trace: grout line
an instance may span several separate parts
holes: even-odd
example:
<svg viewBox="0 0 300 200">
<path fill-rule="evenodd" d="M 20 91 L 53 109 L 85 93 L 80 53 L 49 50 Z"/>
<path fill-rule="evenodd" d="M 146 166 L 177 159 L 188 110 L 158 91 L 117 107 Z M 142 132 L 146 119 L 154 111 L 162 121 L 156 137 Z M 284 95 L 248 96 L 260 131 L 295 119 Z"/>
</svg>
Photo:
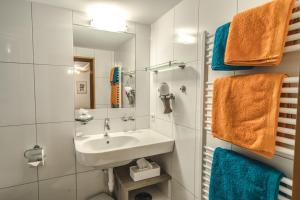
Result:
<svg viewBox="0 0 300 200">
<path fill-rule="evenodd" d="M 32 63 L 23 62 L 11 61 L 0 61 L 0 63 L 13 64 L 26 65 L 34 65 L 33 61 Z"/>
<path fill-rule="evenodd" d="M 57 179 L 65 177 L 67 177 L 75 175 L 77 173 L 70 173 L 72 174 L 68 174 L 60 176 L 52 177 L 43 179 L 39 179 L 38 182 L 49 181 L 47 180 Z"/>
<path fill-rule="evenodd" d="M 37 120 L 37 113 L 36 90 L 36 74 L 34 60 L 35 60 L 34 41 L 34 29 L 33 25 L 34 21 L 33 18 L 33 5 L 31 1 L 31 18 L 32 36 L 32 47 L 33 61 L 32 59 L 33 65 L 33 71 L 34 93 L 35 115 L 35 126 L 36 144 L 38 144 L 38 137 Z M 40 194 L 39 189 L 40 191 L 39 184 L 39 167 L 36 167 L 37 185 L 37 190 L 38 200 L 39 200 L 40 196 Z"/>
<path fill-rule="evenodd" d="M 0 189 L 1 190 L 12 188 L 18 187 L 31 184 L 36 183 L 38 183 L 37 179 L 36 181 L 28 182 L 21 184 L 14 185 L 10 186 L 2 187 Z"/>
</svg>

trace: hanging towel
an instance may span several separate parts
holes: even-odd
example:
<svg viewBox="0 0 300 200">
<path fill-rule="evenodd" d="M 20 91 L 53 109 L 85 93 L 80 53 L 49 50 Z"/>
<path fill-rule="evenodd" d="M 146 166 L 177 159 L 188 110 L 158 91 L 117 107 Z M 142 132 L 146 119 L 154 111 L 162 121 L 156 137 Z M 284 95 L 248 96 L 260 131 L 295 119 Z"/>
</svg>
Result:
<svg viewBox="0 0 300 200">
<path fill-rule="evenodd" d="M 292 10 L 295 4 L 295 0 L 274 0 L 274 1 L 238 14 L 234 17 L 230 27 L 225 54 L 225 64 L 239 66 L 275 66 L 280 64 L 284 50 L 285 43 L 288 31 L 289 22 L 292 14 Z"/>
<path fill-rule="evenodd" d="M 277 132 L 278 120 L 282 82 L 285 75 L 280 73 L 267 73 L 263 74 L 258 74 L 234 76 L 219 78 L 214 81 L 212 113 L 212 132 L 214 136 L 218 138 L 248 149 L 258 154 L 268 158 L 272 158 L 275 152 L 275 144 Z"/>
<path fill-rule="evenodd" d="M 252 67 L 248 67 L 244 66 L 242 67 L 225 65 L 224 62 L 224 58 L 226 46 L 228 35 L 230 24 L 231 23 L 227 23 L 227 24 L 221 26 L 216 30 L 215 35 L 213 52 L 212 61 L 212 67 L 211 65 L 212 70 L 228 71 L 235 70 L 246 70 L 254 68 Z"/>
<path fill-rule="evenodd" d="M 117 67 L 113 67 L 110 72 L 110 81 L 113 85 L 114 84 L 119 82 L 119 68 Z"/>
<path fill-rule="evenodd" d="M 119 84 L 112 84 L 111 87 L 111 107 L 114 108 L 118 108 L 119 106 Z"/>
<path fill-rule="evenodd" d="M 284 174 L 271 167 L 259 162 L 243 156 L 233 151 L 220 148 L 216 148 L 214 153 L 211 174 L 209 190 L 209 200 L 277 200 L 280 181 Z"/>
</svg>

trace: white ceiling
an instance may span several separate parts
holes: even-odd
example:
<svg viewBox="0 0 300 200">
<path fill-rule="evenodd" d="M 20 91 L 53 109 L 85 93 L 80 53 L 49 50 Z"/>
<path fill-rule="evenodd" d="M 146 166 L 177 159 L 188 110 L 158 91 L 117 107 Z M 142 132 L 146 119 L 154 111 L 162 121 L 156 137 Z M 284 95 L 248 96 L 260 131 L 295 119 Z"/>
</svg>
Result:
<svg viewBox="0 0 300 200">
<path fill-rule="evenodd" d="M 90 27 L 77 25 L 73 25 L 73 34 L 74 46 L 98 49 L 114 50 L 116 49 L 122 44 L 128 40 L 134 37 L 134 35 L 129 33 L 125 33 L 111 32 L 98 30 Z"/>
<path fill-rule="evenodd" d="M 74 10 L 79 11 L 85 12 L 89 6 L 90 6 L 102 3 L 115 5 L 125 10 L 128 14 L 128 20 L 137 22 L 145 24 L 150 24 L 152 23 L 166 12 L 172 8 L 182 0 L 31 0 L 33 1 L 70 9 Z"/>
</svg>

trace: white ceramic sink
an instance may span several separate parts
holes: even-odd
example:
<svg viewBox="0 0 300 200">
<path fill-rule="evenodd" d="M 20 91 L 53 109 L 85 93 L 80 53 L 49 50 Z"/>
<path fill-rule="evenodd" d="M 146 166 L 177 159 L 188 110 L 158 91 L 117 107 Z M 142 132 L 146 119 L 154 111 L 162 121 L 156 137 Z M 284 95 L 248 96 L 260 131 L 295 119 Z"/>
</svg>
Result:
<svg viewBox="0 0 300 200">
<path fill-rule="evenodd" d="M 174 140 L 160 134 L 154 131 L 149 129 L 140 130 L 129 132 L 125 132 L 109 133 L 109 137 L 106 137 L 102 134 L 92 135 L 80 137 L 76 137 L 74 140 L 77 158 L 80 163 L 86 166 L 90 166 L 104 168 L 121 166 L 130 163 L 134 159 L 156 155 L 171 152 L 173 152 Z"/>
</svg>

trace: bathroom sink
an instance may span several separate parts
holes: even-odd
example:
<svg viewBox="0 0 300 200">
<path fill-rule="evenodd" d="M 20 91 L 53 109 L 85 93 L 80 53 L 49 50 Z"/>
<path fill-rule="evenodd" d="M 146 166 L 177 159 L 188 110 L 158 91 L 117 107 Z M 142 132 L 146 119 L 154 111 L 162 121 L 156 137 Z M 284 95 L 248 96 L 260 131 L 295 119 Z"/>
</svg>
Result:
<svg viewBox="0 0 300 200">
<path fill-rule="evenodd" d="M 174 144 L 174 140 L 169 138 L 154 131 L 149 129 L 140 130 L 129 132 L 123 132 L 109 133 L 109 137 L 105 137 L 104 134 L 90 135 L 89 136 L 77 137 L 74 140 L 77 159 L 80 163 L 86 166 L 98 167 L 103 168 L 115 167 L 127 164 L 133 160 L 138 158 L 151 156 L 165 153 L 172 152 Z"/>
<path fill-rule="evenodd" d="M 100 152 L 108 151 L 112 151 L 112 150 L 128 146 L 138 143 L 138 139 L 134 137 L 130 136 L 112 136 L 114 137 L 92 138 L 92 137 L 85 141 L 81 143 L 82 148 L 84 148 L 86 152 L 97 152 L 102 151 Z"/>
</svg>

